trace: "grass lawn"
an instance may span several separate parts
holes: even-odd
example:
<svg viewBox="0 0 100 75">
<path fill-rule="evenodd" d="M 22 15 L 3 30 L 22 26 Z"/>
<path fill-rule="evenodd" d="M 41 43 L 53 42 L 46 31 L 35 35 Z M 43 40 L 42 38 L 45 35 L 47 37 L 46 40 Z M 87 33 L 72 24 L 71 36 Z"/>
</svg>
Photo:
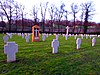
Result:
<svg viewBox="0 0 100 75">
<path fill-rule="evenodd" d="M 12 39 L 8 40 L 11 41 L 15 41 L 18 46 L 18 53 L 16 53 L 16 62 L 8 63 L 6 62 L 7 58 L 7 57 L 4 53 L 4 47 L 3 38 L 1 38 L 5 35 L 1 34 L 0 35 L 0 74 L 3 75 L 100 75 L 100 38 L 96 37 L 97 43 L 96 41 L 96 46 L 92 47 L 91 44 L 91 39 L 82 39 L 82 42 L 81 49 L 79 50 L 76 49 L 76 39 L 75 41 L 74 37 L 69 37 L 67 41 L 66 41 L 64 37 L 60 35 L 59 38 L 59 44 L 60 42 L 59 50 L 57 54 L 52 54 L 51 41 L 56 37 L 53 35 L 49 36 L 44 43 L 43 41 L 42 43 L 42 39 L 40 42 L 31 42 L 31 35 L 30 38 L 30 42 L 28 43 L 26 43 L 25 38 L 24 40 L 21 36 L 15 35 L 13 35 Z"/>
</svg>

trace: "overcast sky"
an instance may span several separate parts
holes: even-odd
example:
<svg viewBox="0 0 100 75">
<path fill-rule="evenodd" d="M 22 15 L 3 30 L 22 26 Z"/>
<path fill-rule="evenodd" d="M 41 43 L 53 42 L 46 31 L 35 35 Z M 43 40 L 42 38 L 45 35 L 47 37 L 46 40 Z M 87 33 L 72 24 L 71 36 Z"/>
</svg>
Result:
<svg viewBox="0 0 100 75">
<path fill-rule="evenodd" d="M 35 5 L 39 6 L 40 2 L 44 3 L 48 1 L 50 5 L 51 3 L 52 5 L 52 3 L 56 5 L 57 6 L 58 6 L 62 3 L 65 3 L 66 7 L 67 5 L 66 9 L 69 10 L 70 8 L 70 4 L 74 2 L 75 3 L 81 4 L 82 2 L 93 1 L 93 2 L 95 5 L 95 11 L 96 9 L 95 14 L 93 17 L 91 21 L 98 22 L 96 23 L 100 22 L 100 5 L 99 0 L 15 0 L 18 2 L 24 5 L 25 5 L 26 10 L 28 13 L 29 15 L 31 12 L 33 4 L 34 5 Z M 27 18 L 32 18 L 32 16 L 27 15 L 26 19 Z M 72 20 L 72 17 L 68 16 L 68 19 L 71 20 Z M 48 15 L 50 14 L 47 14 L 47 18 L 49 18 Z M 38 17 L 41 18 L 41 16 Z M 78 15 L 77 17 L 79 17 Z"/>
</svg>

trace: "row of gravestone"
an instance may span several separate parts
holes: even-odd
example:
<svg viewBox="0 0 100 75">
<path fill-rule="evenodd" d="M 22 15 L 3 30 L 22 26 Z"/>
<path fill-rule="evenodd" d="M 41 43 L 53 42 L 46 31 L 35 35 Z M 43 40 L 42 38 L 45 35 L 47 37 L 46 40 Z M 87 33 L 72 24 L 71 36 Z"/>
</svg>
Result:
<svg viewBox="0 0 100 75">
<path fill-rule="evenodd" d="M 25 36 L 26 42 L 29 42 L 30 36 L 31 35 L 30 33 L 25 33 L 25 34 L 24 33 L 21 34 L 21 33 L 18 33 L 18 36 L 22 36 L 23 39 Z M 7 35 L 5 35 L 3 39 L 4 39 L 4 41 L 5 43 L 8 42 L 9 37 L 12 38 L 12 36 L 13 34 L 12 33 L 6 33 Z M 68 36 L 74 36 L 74 37 L 76 39 L 78 35 L 77 34 L 75 35 L 73 34 L 72 35 L 70 34 L 69 35 L 67 34 L 65 35 L 65 34 L 62 34 L 64 36 L 66 40 L 68 39 Z M 47 37 L 52 34 L 45 34 L 46 33 L 42 34 L 42 41 L 45 41 L 47 36 Z M 88 39 L 88 37 L 92 38 L 93 36 L 97 36 L 97 35 L 83 35 L 83 34 L 80 35 L 79 36 L 81 36 L 82 39 L 84 38 L 84 36 L 86 36 L 86 39 Z M 58 37 L 60 34 L 54 34 L 58 40 Z M 100 35 L 98 35 L 98 37 L 100 37 Z M 15 32 L 14 34 L 16 34 Z M 8 37 L 8 36 L 10 36 Z"/>
<path fill-rule="evenodd" d="M 14 42 L 7 42 L 7 43 L 4 47 L 4 53 L 7 54 L 7 62 L 17 61 L 16 60 L 16 54 L 14 53 L 18 52 L 18 45 Z M 57 37 L 54 39 L 53 40 L 51 46 L 53 50 L 52 49 L 52 53 L 54 53 L 54 54 L 58 52 L 59 43 L 58 39 L 59 35 L 55 34 L 53 34 Z M 77 38 L 76 43 L 77 45 L 77 49 L 80 49 L 81 42 L 82 44 L 81 38 Z M 96 38 L 93 38 L 92 41 L 92 46 L 94 46 L 96 42 Z M 45 41 L 44 37 L 45 38 L 49 36 L 45 34 L 44 33 L 42 37 L 44 42 Z M 68 37 L 68 35 L 64 35 L 62 36 L 67 36 Z M 23 34 L 22 33 L 22 35 L 23 35 Z M 23 38 L 23 37 L 22 36 L 22 38 Z M 67 39 L 68 39 L 69 38 L 67 38 Z"/>
<path fill-rule="evenodd" d="M 26 42 L 29 42 L 30 36 L 32 34 L 25 34 L 21 33 L 23 34 L 19 33 L 18 32 L 18 36 L 23 36 L 21 37 L 26 39 Z M 10 40 L 12 38 L 13 34 L 12 33 L 8 34 L 8 33 L 3 37 L 4 43 L 7 43 L 9 39 L 10 36 Z M 45 41 L 46 39 L 46 37 L 50 36 L 47 34 L 42 34 L 42 41 Z M 50 35 L 51 35 L 51 34 L 50 33 Z"/>
</svg>

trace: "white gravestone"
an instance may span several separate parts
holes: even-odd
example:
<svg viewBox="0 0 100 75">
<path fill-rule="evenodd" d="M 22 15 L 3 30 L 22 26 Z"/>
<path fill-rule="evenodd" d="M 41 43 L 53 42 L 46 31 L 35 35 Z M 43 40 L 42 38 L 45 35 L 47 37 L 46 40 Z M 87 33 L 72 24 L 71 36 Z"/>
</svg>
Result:
<svg viewBox="0 0 100 75">
<path fill-rule="evenodd" d="M 28 34 L 27 34 L 25 38 L 27 43 L 28 41 L 29 43 L 29 38 L 30 38 Z"/>
<path fill-rule="evenodd" d="M 82 44 L 81 38 L 77 38 L 76 42 L 77 46 L 77 49 L 80 49 L 81 42 Z"/>
<path fill-rule="evenodd" d="M 42 39 L 44 42 L 46 38 L 46 34 L 42 34 Z"/>
<path fill-rule="evenodd" d="M 92 37 L 92 35 L 90 35 L 90 40 Z"/>
<path fill-rule="evenodd" d="M 7 43 L 9 39 L 10 38 L 6 35 L 2 38 L 4 39 L 4 43 Z"/>
<path fill-rule="evenodd" d="M 54 54 L 58 52 L 59 42 L 58 40 L 54 39 L 53 40 L 51 46 L 53 48 L 52 53 L 54 53 Z"/>
<path fill-rule="evenodd" d="M 86 39 L 88 39 L 88 35 L 86 35 Z"/>
<path fill-rule="evenodd" d="M 66 34 L 62 34 L 63 38 L 65 35 Z"/>
<path fill-rule="evenodd" d="M 69 27 L 67 25 L 66 30 L 67 28 L 66 33 L 68 36 Z"/>
<path fill-rule="evenodd" d="M 66 33 L 65 38 L 67 41 L 68 39 L 68 35 Z"/>
<path fill-rule="evenodd" d="M 96 42 L 96 38 L 93 38 L 92 41 L 92 46 L 95 46 Z"/>
<path fill-rule="evenodd" d="M 100 37 L 100 35 L 97 36 Z"/>
<path fill-rule="evenodd" d="M 12 33 L 9 34 L 10 40 L 12 37 Z"/>
<path fill-rule="evenodd" d="M 24 38 L 24 33 L 22 33 L 22 38 Z"/>
<path fill-rule="evenodd" d="M 14 42 L 7 42 L 7 43 L 4 47 L 4 53 L 7 54 L 7 62 L 9 62 L 16 61 L 16 57 L 15 53 L 18 52 L 18 45 Z"/>
</svg>

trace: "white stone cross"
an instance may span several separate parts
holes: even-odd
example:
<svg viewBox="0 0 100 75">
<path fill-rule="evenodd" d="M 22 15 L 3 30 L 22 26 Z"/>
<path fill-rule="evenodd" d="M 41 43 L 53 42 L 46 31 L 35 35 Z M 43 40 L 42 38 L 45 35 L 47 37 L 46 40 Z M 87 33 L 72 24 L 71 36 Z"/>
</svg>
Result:
<svg viewBox="0 0 100 75">
<path fill-rule="evenodd" d="M 4 47 L 4 53 L 7 54 L 7 62 L 9 62 L 16 61 L 16 57 L 15 53 L 18 52 L 18 45 L 14 42 L 7 42 L 7 43 Z"/>
<path fill-rule="evenodd" d="M 33 31 L 35 31 L 35 35 L 37 36 L 34 37 L 38 37 L 38 29 L 37 28 Z"/>
<path fill-rule="evenodd" d="M 96 38 L 94 37 L 92 40 L 92 46 L 95 46 L 96 42 Z"/>
<path fill-rule="evenodd" d="M 66 33 L 68 36 L 69 26 L 66 27 L 67 31 L 66 29 Z"/>
<path fill-rule="evenodd" d="M 53 40 L 51 46 L 53 48 L 52 53 L 54 53 L 54 54 L 58 52 L 59 42 L 58 40 L 54 39 Z"/>
<path fill-rule="evenodd" d="M 9 39 L 10 38 L 6 35 L 2 38 L 4 39 L 4 43 L 7 43 Z"/>
<path fill-rule="evenodd" d="M 82 44 L 81 38 L 77 38 L 76 42 L 77 46 L 77 49 L 80 49 L 81 42 Z"/>
</svg>

